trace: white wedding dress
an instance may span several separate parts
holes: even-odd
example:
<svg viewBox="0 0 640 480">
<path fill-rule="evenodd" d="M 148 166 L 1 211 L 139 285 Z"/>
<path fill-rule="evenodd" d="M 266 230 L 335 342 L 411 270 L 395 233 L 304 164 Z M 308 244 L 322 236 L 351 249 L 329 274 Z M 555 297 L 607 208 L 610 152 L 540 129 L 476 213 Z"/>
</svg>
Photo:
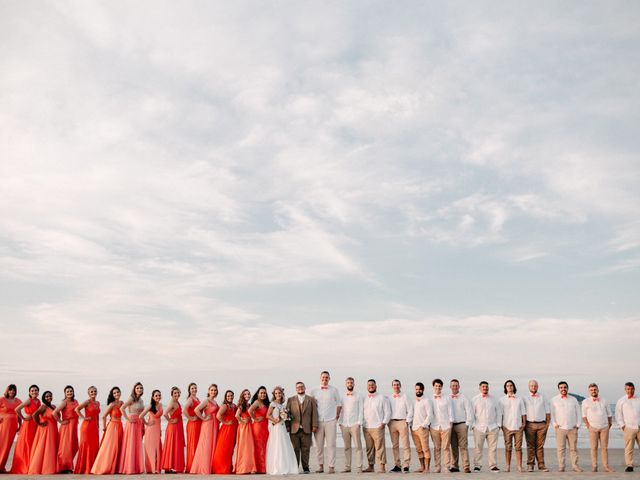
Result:
<svg viewBox="0 0 640 480">
<path fill-rule="evenodd" d="M 297 474 L 299 473 L 298 465 L 289 434 L 284 423 L 286 422 L 282 421 L 274 425 L 270 423 L 270 433 L 268 439 L 266 450 L 266 468 L 267 474 L 272 475 Z M 272 401 L 271 406 L 273 406 L 272 416 L 274 419 L 279 418 L 285 406 Z"/>
</svg>

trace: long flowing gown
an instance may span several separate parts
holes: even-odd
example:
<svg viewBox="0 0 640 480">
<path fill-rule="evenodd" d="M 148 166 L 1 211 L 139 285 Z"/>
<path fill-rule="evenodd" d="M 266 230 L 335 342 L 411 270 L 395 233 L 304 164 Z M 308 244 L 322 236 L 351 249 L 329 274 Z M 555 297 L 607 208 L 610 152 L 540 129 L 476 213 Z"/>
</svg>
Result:
<svg viewBox="0 0 640 480">
<path fill-rule="evenodd" d="M 143 473 L 145 468 L 143 448 L 143 422 L 139 415 L 143 409 L 143 404 L 141 400 L 130 406 L 128 414 L 129 420 L 125 425 L 119 462 L 117 472 L 121 474 L 138 474 Z"/>
<path fill-rule="evenodd" d="M 146 473 L 161 473 L 162 467 L 162 453 L 161 430 L 161 420 L 163 413 L 163 408 L 158 408 L 156 414 L 149 410 L 147 423 L 153 422 L 153 424 L 145 426 L 144 445 Z"/>
<path fill-rule="evenodd" d="M 197 448 L 194 457 L 189 473 L 196 474 L 204 474 L 209 475 L 212 471 L 213 455 L 218 435 L 219 423 L 216 417 L 219 407 L 216 402 L 207 400 L 207 405 L 202 412 L 205 419 L 208 415 L 210 418 L 202 422 L 201 430 Z"/>
<path fill-rule="evenodd" d="M 186 472 L 190 471 L 199 440 L 202 423 L 201 419 L 196 416 L 195 412 L 195 408 L 201 403 L 199 399 L 194 398 L 190 407 L 187 408 L 187 413 L 189 417 L 196 417 L 196 420 L 188 420 L 186 427 Z"/>
<path fill-rule="evenodd" d="M 114 406 L 109 412 L 110 420 L 107 426 L 100 445 L 97 456 L 91 469 L 91 474 L 107 474 L 111 475 L 116 473 L 117 468 L 119 461 L 123 438 L 122 414 L 119 407 Z"/>
<path fill-rule="evenodd" d="M 78 421 L 79 417 L 75 410 L 78 405 L 76 400 L 69 401 L 67 400 L 64 407 L 61 411 L 61 416 L 62 420 L 68 422 L 60 425 L 58 437 L 58 472 L 74 471 L 74 459 L 79 449 L 78 432 Z"/>
<path fill-rule="evenodd" d="M 254 415 L 256 419 L 252 425 L 252 430 L 254 442 L 254 448 L 256 472 L 262 474 L 266 473 L 266 450 L 269 434 L 269 422 L 266 417 L 268 412 L 268 406 L 264 405 L 255 410 Z"/>
<path fill-rule="evenodd" d="M 247 409 L 240 414 L 241 419 L 248 423 L 239 422 L 237 433 L 237 438 L 236 455 L 234 472 L 237 474 L 250 474 L 256 472 L 255 455 L 255 451 L 252 428 L 251 419 Z"/>
<path fill-rule="evenodd" d="M 36 432 L 38 427 L 32 417 L 23 421 L 19 432 L 13 456 L 12 463 L 11 473 L 26 475 L 28 472 L 31 449 L 35 438 Z M 38 399 L 31 398 L 28 405 L 23 408 L 24 415 L 31 416 L 39 409 L 42 402 Z"/>
<path fill-rule="evenodd" d="M 230 474 L 232 471 L 232 460 L 235 443 L 238 424 L 235 414 L 237 408 L 235 404 L 230 404 L 223 415 L 223 422 L 219 430 L 218 437 L 214 453 L 212 468 L 212 473 L 217 474 Z M 228 426 L 224 422 L 231 422 Z"/>
<path fill-rule="evenodd" d="M 281 421 L 271 427 L 266 450 L 266 460 L 267 474 L 274 475 L 295 474 L 299 473 L 298 464 L 289 435 L 286 429 L 285 422 Z M 272 401 L 271 406 L 273 406 L 272 417 L 275 419 L 279 418 L 286 406 Z"/>
<path fill-rule="evenodd" d="M 88 403 L 85 409 L 85 418 L 82 423 L 80 430 L 80 439 L 79 450 L 74 471 L 75 474 L 89 474 L 98 453 L 99 447 L 99 423 L 100 405 L 98 401 Z"/>
<path fill-rule="evenodd" d="M 0 424 L 0 473 L 4 473 L 6 470 L 6 465 L 8 458 L 18 427 L 18 417 L 15 411 L 16 407 L 21 403 L 21 400 L 17 398 L 11 400 L 0 396 L 0 417 L 2 421 Z"/>
<path fill-rule="evenodd" d="M 47 407 L 39 420 L 47 423 L 38 427 L 31 450 L 28 473 L 30 475 L 36 475 L 40 474 L 47 475 L 51 475 L 58 472 L 57 463 L 58 465 L 58 431 L 57 422 L 53 415 L 53 409 Z"/>
<path fill-rule="evenodd" d="M 179 403 L 170 418 L 178 421 L 175 423 L 168 423 L 165 432 L 165 440 L 162 459 L 162 466 L 165 471 L 174 471 L 182 474 L 185 470 L 185 442 L 182 415 L 182 409 Z"/>
</svg>

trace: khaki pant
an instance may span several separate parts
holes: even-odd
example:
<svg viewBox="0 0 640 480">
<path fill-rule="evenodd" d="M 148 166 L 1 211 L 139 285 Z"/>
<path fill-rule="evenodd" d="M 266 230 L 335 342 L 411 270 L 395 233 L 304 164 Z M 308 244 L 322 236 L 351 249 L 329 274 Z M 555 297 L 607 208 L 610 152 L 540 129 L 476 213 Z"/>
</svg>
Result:
<svg viewBox="0 0 640 480">
<path fill-rule="evenodd" d="M 521 467 L 522 455 L 522 448 L 523 432 L 520 430 L 513 431 L 506 429 L 508 428 L 502 427 L 503 432 L 505 447 L 505 462 L 507 466 L 510 466 L 512 455 L 513 448 L 515 447 L 517 463 L 517 465 Z"/>
<path fill-rule="evenodd" d="M 485 433 L 474 428 L 474 441 L 475 445 L 474 452 L 474 467 L 482 468 L 483 449 L 485 440 L 487 440 L 488 448 L 489 468 L 497 467 L 497 448 L 499 427 L 497 427 L 492 430 L 487 430 Z"/>
<path fill-rule="evenodd" d="M 468 427 L 465 422 L 452 426 L 450 442 L 452 457 L 452 463 L 451 467 L 459 468 L 459 456 L 462 457 L 463 468 L 467 469 L 470 465 L 468 447 Z"/>
<path fill-rule="evenodd" d="M 527 446 L 527 465 L 532 468 L 537 460 L 539 470 L 545 469 L 544 452 L 544 445 L 547 433 L 547 422 L 542 422 L 538 423 L 532 422 L 527 422 L 525 428 L 525 435 Z"/>
<path fill-rule="evenodd" d="M 386 450 L 385 443 L 384 428 L 364 428 L 364 435 L 367 458 L 369 465 L 374 465 L 376 461 L 383 466 L 386 464 Z"/>
<path fill-rule="evenodd" d="M 637 444 L 640 448 L 640 429 L 636 428 L 631 428 L 626 426 L 624 430 L 623 435 L 625 447 L 625 462 L 627 466 L 633 466 L 633 452 L 634 444 Z"/>
<path fill-rule="evenodd" d="M 411 448 L 409 438 L 409 429 L 405 419 L 400 420 L 391 420 L 388 425 L 392 444 L 392 449 L 395 466 L 408 468 L 410 463 L 411 453 Z M 402 443 L 403 454 L 402 463 L 400 457 L 399 443 Z"/>
<path fill-rule="evenodd" d="M 608 449 L 609 427 L 597 428 L 589 427 L 589 435 L 591 451 L 591 460 L 592 468 L 597 468 L 597 456 L 598 444 L 600 444 L 602 459 L 602 463 L 604 467 L 608 467 Z"/>
<path fill-rule="evenodd" d="M 568 430 L 559 428 L 556 428 L 557 456 L 559 469 L 565 469 L 566 449 L 567 442 L 569 445 L 572 468 L 579 468 L 578 463 L 577 441 L 578 437 L 578 428 L 573 428 Z"/>
<path fill-rule="evenodd" d="M 324 458 L 325 440 L 326 438 L 327 461 L 329 468 L 335 468 L 336 448 L 336 437 L 337 433 L 336 420 L 331 421 L 323 422 L 318 422 L 318 427 L 314 435 L 316 444 L 317 454 L 317 460 L 319 465 L 324 465 Z"/>
<path fill-rule="evenodd" d="M 433 442 L 434 460 L 434 470 L 438 473 L 441 469 L 441 456 L 444 451 L 444 466 L 446 469 L 450 468 L 450 437 L 451 429 L 439 430 L 430 429 L 431 438 Z"/>
<path fill-rule="evenodd" d="M 360 425 L 354 425 L 349 427 L 341 426 L 341 431 L 344 444 L 345 460 L 345 469 L 351 469 L 352 461 L 352 440 L 355 445 L 356 455 L 356 468 L 361 469 L 362 467 L 362 450 L 361 429 Z"/>
<path fill-rule="evenodd" d="M 429 460 L 431 456 L 430 454 L 429 439 L 429 428 L 419 427 L 418 429 L 411 432 L 416 451 L 419 459 L 425 459 Z"/>
</svg>

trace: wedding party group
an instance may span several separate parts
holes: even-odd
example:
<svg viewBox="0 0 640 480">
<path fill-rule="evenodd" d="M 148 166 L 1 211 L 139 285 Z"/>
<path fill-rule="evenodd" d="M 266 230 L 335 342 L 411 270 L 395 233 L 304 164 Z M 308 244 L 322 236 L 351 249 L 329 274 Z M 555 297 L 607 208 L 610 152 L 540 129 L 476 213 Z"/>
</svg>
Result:
<svg viewBox="0 0 640 480">
<path fill-rule="evenodd" d="M 247 388 L 240 393 L 236 404 L 234 392 L 228 389 L 218 403 L 218 386 L 209 385 L 206 399 L 200 400 L 196 383 L 189 383 L 183 404 L 181 389 L 173 387 L 165 407 L 160 390 L 152 390 L 148 404 L 143 401 L 144 386 L 138 381 L 124 401 L 119 387 L 112 387 L 103 410 L 97 398 L 97 387 L 89 387 L 85 401 L 77 401 L 73 386 L 64 387 L 64 398 L 55 405 L 51 390 L 41 394 L 37 385 L 30 386 L 26 400 L 19 400 L 16 385 L 9 385 L 0 401 L 0 472 L 31 475 L 64 473 L 97 474 L 185 473 L 198 474 L 292 474 L 309 473 L 310 448 L 315 439 L 318 473 L 335 473 L 337 432 L 339 428 L 344 442 L 345 465 L 343 472 L 409 472 L 412 438 L 420 466 L 417 472 L 472 472 L 468 441 L 470 430 L 474 437 L 473 472 L 482 470 L 485 443 L 488 451 L 488 470 L 497 473 L 497 439 L 501 432 L 505 443 L 505 469 L 510 472 L 514 451 L 516 471 L 549 471 L 545 465 L 544 446 L 548 428 L 555 428 L 559 471 L 565 471 L 568 445 L 572 471 L 581 472 L 577 448 L 578 429 L 583 422 L 589 432 L 592 471 L 598 471 L 598 449 L 606 472 L 614 471 L 608 461 L 608 434 L 613 422 L 611 409 L 594 382 L 588 386 L 588 395 L 580 405 L 565 381 L 558 382 L 558 395 L 548 399 L 538 389 L 538 381 L 530 380 L 527 394 L 518 394 L 513 380 L 504 381 L 503 395 L 490 395 L 488 381 L 479 382 L 479 393 L 470 399 L 461 393 L 458 379 L 449 381 L 449 393 L 443 392 L 444 381 L 434 378 L 428 395 L 422 382 L 417 382 L 410 395 L 403 392 L 400 380 L 393 380 L 389 396 L 378 391 L 376 380 L 368 379 L 365 393 L 356 392 L 354 378 L 346 378 L 342 391 L 330 384 L 330 372 L 322 371 L 319 385 L 307 391 L 304 382 L 296 382 L 295 394 L 286 399 L 283 387 L 277 386 L 269 393 L 263 385 L 252 394 Z M 624 432 L 626 472 L 633 472 L 633 448 L 640 445 L 640 397 L 636 397 L 633 383 L 627 382 L 615 408 L 615 420 Z M 391 437 L 393 467 L 387 470 L 386 431 Z M 526 440 L 527 456 L 525 467 L 521 448 Z M 10 468 L 6 465 L 15 439 L 15 446 Z M 161 419 L 167 420 L 162 442 Z"/>
</svg>

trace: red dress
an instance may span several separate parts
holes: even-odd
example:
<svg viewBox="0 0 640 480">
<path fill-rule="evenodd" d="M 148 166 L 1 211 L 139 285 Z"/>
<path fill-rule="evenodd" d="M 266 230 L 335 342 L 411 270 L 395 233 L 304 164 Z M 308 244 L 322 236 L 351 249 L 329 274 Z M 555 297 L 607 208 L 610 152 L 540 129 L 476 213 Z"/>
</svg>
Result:
<svg viewBox="0 0 640 480">
<path fill-rule="evenodd" d="M 201 432 L 193 462 L 189 473 L 196 474 L 211 474 L 212 470 L 213 456 L 218 435 L 219 423 L 216 417 L 219 407 L 216 402 L 207 400 L 207 405 L 202 412 L 204 417 L 210 416 L 210 419 L 202 422 Z"/>
<path fill-rule="evenodd" d="M 37 430 L 31 450 L 28 473 L 30 475 L 51 475 L 58 472 L 57 464 L 58 462 L 58 431 L 57 422 L 53 415 L 53 409 L 47 407 L 44 412 L 40 417 L 40 422 L 46 422 L 45 425 L 39 426 Z"/>
<path fill-rule="evenodd" d="M 97 456 L 91 469 L 91 474 L 115 474 L 118 466 L 123 437 L 122 414 L 120 408 L 115 406 L 109 411 L 110 419 L 100 445 Z"/>
<path fill-rule="evenodd" d="M 148 422 L 153 424 L 145 426 L 144 445 L 145 459 L 146 473 L 152 473 L 157 474 L 161 473 L 162 467 L 162 453 L 161 430 L 161 418 L 163 414 L 163 408 L 158 408 L 155 414 L 150 410 L 148 413 Z"/>
<path fill-rule="evenodd" d="M 163 451 L 162 463 L 164 471 L 174 471 L 182 474 L 185 470 L 185 442 L 182 415 L 182 409 L 179 403 L 170 418 L 178 421 L 175 423 L 168 423 L 165 432 L 165 441 Z"/>
<path fill-rule="evenodd" d="M 60 426 L 58 437 L 59 441 L 58 448 L 58 472 L 70 471 L 74 471 L 74 459 L 79 449 L 78 432 L 78 415 L 75 410 L 79 403 L 75 400 L 69 401 L 67 400 L 64 407 L 61 411 L 61 417 L 63 421 L 68 421 L 68 423 L 62 424 Z"/>
<path fill-rule="evenodd" d="M 197 447 L 201 430 L 202 423 L 201 419 L 196 416 L 195 409 L 201 402 L 195 398 L 192 401 L 192 405 L 187 410 L 188 417 L 196 417 L 196 420 L 188 420 L 186 427 L 186 445 L 187 449 L 186 456 L 186 471 L 190 472 L 193 460 Z"/>
<path fill-rule="evenodd" d="M 89 474 L 98 453 L 99 445 L 99 423 L 100 405 L 98 401 L 88 403 L 85 409 L 85 418 L 80 429 L 80 437 L 79 452 L 74 471 L 75 474 Z"/>
<path fill-rule="evenodd" d="M 248 423 L 239 422 L 237 433 L 237 441 L 235 465 L 234 472 L 237 474 L 250 474 L 256 472 L 255 455 L 255 451 L 252 428 L 251 419 L 250 414 L 246 410 L 240 414 L 241 419 L 245 420 Z"/>
<path fill-rule="evenodd" d="M 256 409 L 254 413 L 256 420 L 261 418 L 264 420 L 256 421 L 252 424 L 252 430 L 254 442 L 254 448 L 256 472 L 264 474 L 266 473 L 266 447 L 269 435 L 269 423 L 266 417 L 268 412 L 268 406 L 265 405 Z"/>
<path fill-rule="evenodd" d="M 217 474 L 230 474 L 232 471 L 232 460 L 236 437 L 236 432 L 238 427 L 238 423 L 235 414 L 237 408 L 235 404 L 230 404 L 223 415 L 223 422 L 232 422 L 228 425 L 222 422 L 219 433 L 214 453 L 212 473 Z"/>
<path fill-rule="evenodd" d="M 12 463 L 11 473 L 25 475 L 28 473 L 30 453 L 35 437 L 38 426 L 32 418 L 23 420 L 19 433 L 14 452 Z M 28 405 L 25 406 L 23 410 L 26 416 L 32 416 L 35 411 L 41 406 L 40 400 L 31 398 Z"/>
<path fill-rule="evenodd" d="M 16 407 L 22 402 L 17 397 L 12 400 L 0 396 L 0 417 L 2 421 L 0 424 L 0 473 L 4 473 L 9 454 L 18 428 L 18 417 L 15 411 Z"/>
</svg>

